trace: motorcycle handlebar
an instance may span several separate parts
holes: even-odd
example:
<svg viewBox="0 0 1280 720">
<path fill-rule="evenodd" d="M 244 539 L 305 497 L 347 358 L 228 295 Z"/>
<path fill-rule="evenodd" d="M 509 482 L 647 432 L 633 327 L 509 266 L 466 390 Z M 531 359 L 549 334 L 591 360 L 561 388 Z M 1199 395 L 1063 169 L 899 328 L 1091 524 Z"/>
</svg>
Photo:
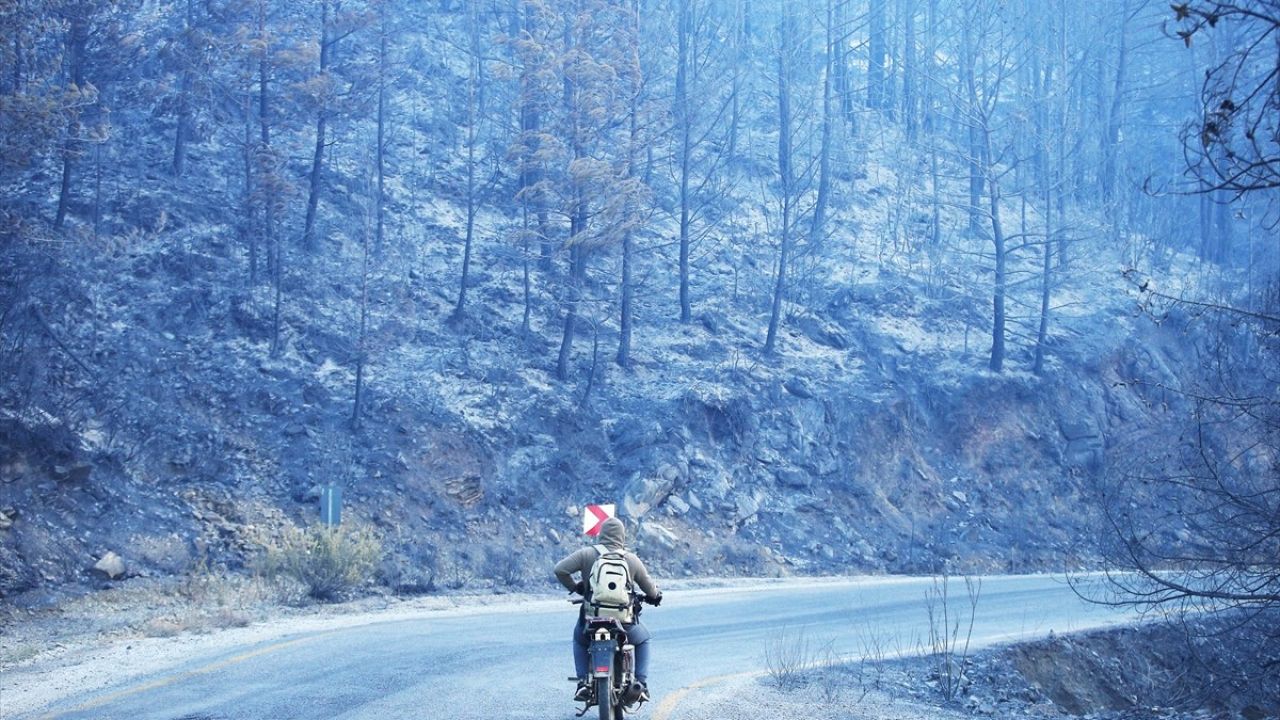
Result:
<svg viewBox="0 0 1280 720">
<path fill-rule="evenodd" d="M 658 603 L 658 598 L 648 598 L 650 597 L 640 594 L 633 595 L 633 602 L 637 604 L 642 603 L 657 607 Z M 575 598 L 570 598 L 569 602 L 574 605 L 582 605 L 586 599 L 582 597 L 577 597 Z"/>
</svg>

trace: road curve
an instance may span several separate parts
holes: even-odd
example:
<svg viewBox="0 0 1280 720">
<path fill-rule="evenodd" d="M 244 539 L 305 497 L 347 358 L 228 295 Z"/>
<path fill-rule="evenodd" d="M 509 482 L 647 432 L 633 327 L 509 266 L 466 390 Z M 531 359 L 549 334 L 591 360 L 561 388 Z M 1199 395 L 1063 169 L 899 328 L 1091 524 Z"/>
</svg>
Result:
<svg viewBox="0 0 1280 720">
<path fill-rule="evenodd" d="M 569 637 L 575 610 L 562 600 L 545 600 L 452 613 L 424 612 L 421 616 L 302 634 L 201 656 L 105 690 L 67 695 L 49 707 L 14 718 L 158 720 L 379 720 L 500 718 L 573 718 Z M 766 644 L 783 633 L 802 634 L 814 645 L 830 643 L 836 653 L 855 657 L 873 640 L 888 652 L 916 650 L 929 632 L 924 596 L 933 579 L 892 577 L 764 583 L 740 587 L 669 591 L 662 607 L 645 611 L 645 621 L 655 634 L 650 683 L 655 702 L 636 717 L 679 720 L 681 700 L 720 679 L 763 671 Z M 972 637 L 974 646 L 1124 622 L 1114 610 L 1081 602 L 1062 579 L 1046 576 L 983 577 Z M 968 606 L 963 582 L 952 578 L 949 597 L 952 612 Z"/>
</svg>

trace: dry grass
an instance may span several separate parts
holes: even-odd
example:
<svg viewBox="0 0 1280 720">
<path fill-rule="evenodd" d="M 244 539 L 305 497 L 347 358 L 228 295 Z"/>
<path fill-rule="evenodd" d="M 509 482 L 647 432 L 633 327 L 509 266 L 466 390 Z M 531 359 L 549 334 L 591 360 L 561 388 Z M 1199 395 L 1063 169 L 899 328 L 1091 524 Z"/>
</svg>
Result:
<svg viewBox="0 0 1280 720">
<path fill-rule="evenodd" d="M 372 580 L 383 553 L 381 542 L 372 533 L 347 525 L 331 528 L 317 525 L 309 529 L 286 528 L 279 541 L 268 545 L 261 561 L 260 569 L 264 577 L 274 582 L 292 582 L 302 587 L 307 597 L 321 601 L 342 600 Z"/>
<path fill-rule="evenodd" d="M 110 590 L 59 599 L 57 606 L 28 610 L 15 610 L 1 622 L 5 639 L 0 645 L 0 667 L 31 661 L 43 654 L 80 646 L 101 644 L 134 637 L 169 637 L 193 633 L 207 633 L 229 628 L 243 627 L 278 612 L 282 604 L 280 587 L 263 579 L 231 574 L 196 561 L 181 576 L 161 578 L 136 578 L 111 586 Z"/>
<path fill-rule="evenodd" d="M 247 613 L 227 608 L 216 608 L 211 610 L 203 610 L 175 615 L 151 618 L 143 623 L 138 629 L 141 634 L 148 637 L 173 637 L 185 634 L 202 634 L 227 629 L 248 626 L 252 621 Z"/>
<path fill-rule="evenodd" d="M 769 678 L 778 689 L 786 691 L 804 686 L 809 678 L 809 672 L 816 657 L 803 630 L 793 632 L 786 629 L 766 642 L 764 658 Z"/>
</svg>

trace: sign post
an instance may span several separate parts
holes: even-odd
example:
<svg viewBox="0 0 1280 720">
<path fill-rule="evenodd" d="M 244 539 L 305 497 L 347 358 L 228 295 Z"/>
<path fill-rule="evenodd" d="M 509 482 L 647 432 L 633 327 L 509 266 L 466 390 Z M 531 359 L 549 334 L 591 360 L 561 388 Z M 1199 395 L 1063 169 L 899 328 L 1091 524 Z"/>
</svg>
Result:
<svg viewBox="0 0 1280 720">
<path fill-rule="evenodd" d="M 613 504 L 602 504 L 598 505 L 588 505 L 584 508 L 583 515 L 583 533 L 591 537 L 595 537 L 599 534 L 604 521 L 616 515 L 616 506 Z"/>
<path fill-rule="evenodd" d="M 340 524 L 341 514 L 342 488 L 335 484 L 328 484 L 321 489 L 321 506 L 320 511 L 321 521 L 326 527 L 335 528 Z"/>
</svg>

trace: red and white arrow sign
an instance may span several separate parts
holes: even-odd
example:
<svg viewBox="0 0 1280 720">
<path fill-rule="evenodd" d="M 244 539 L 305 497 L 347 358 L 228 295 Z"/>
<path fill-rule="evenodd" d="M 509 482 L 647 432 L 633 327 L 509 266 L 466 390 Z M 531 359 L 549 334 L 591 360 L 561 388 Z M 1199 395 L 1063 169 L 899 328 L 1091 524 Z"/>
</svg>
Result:
<svg viewBox="0 0 1280 720">
<path fill-rule="evenodd" d="M 583 532 L 587 535 L 593 537 L 598 535 L 605 520 L 615 516 L 617 507 L 613 504 L 604 504 L 602 505 L 588 505 L 584 508 L 583 517 Z"/>
</svg>

